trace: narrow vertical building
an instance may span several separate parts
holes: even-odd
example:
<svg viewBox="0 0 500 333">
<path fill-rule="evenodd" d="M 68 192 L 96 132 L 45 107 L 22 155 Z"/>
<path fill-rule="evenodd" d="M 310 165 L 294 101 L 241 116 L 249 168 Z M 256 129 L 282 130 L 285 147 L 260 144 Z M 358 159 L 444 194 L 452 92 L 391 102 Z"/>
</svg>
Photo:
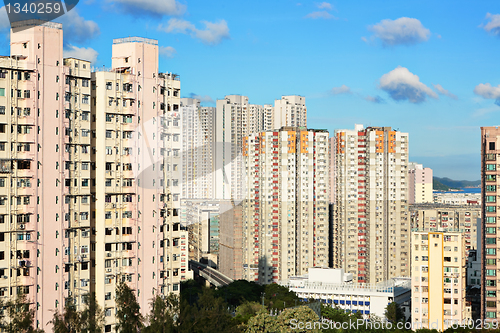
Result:
<svg viewBox="0 0 500 333">
<path fill-rule="evenodd" d="M 156 40 L 134 37 L 113 40 L 112 69 L 92 73 L 92 113 L 95 129 L 95 219 L 96 247 L 95 288 L 98 302 L 105 309 L 106 331 L 111 330 L 115 324 L 115 290 L 118 283 L 125 282 L 136 292 L 137 299 L 144 313 L 148 312 L 151 299 L 156 296 L 180 292 L 180 282 L 188 277 L 187 231 L 180 225 L 181 161 L 181 148 L 180 82 L 177 75 L 158 73 L 158 46 Z"/>
<path fill-rule="evenodd" d="M 92 290 L 90 281 L 92 272 L 91 249 L 91 187 L 90 164 L 91 157 L 90 140 L 90 63 L 77 59 L 63 59 L 63 33 L 61 24 L 32 20 L 13 23 L 11 33 L 11 56 L 0 57 L 0 265 L 0 295 L 14 298 L 21 293 L 25 294 L 36 311 L 35 318 L 35 327 L 47 329 L 54 310 L 61 311 L 67 301 L 71 301 L 78 306 L 82 304 L 82 296 Z"/>
<path fill-rule="evenodd" d="M 335 207 L 333 228 L 338 233 L 337 242 L 333 245 L 339 248 L 333 251 L 333 263 L 338 268 L 343 268 L 348 273 L 352 273 L 355 281 L 361 283 L 376 283 L 400 276 L 409 276 L 409 260 L 410 246 L 408 216 L 408 134 L 393 130 L 389 127 L 369 127 L 365 129 L 362 125 L 356 125 L 355 130 L 336 130 L 334 137 L 334 153 Z"/>
<path fill-rule="evenodd" d="M 437 231 L 433 232 L 425 231 L 414 231 L 412 235 L 412 252 L 411 265 L 412 287 L 412 308 L 411 319 L 416 328 L 427 328 L 442 331 L 450 327 L 455 327 L 465 324 L 470 317 L 470 312 L 466 308 L 466 253 L 464 235 L 457 231 Z"/>
<path fill-rule="evenodd" d="M 500 231 L 500 213 L 498 208 L 500 200 L 500 126 L 494 127 L 481 127 L 481 184 L 482 188 L 481 195 L 481 199 L 483 222 L 481 226 L 481 259 L 482 263 L 481 278 L 481 318 L 483 321 L 496 321 L 500 316 L 500 312 L 498 303 L 500 290 L 500 285 L 498 278 L 500 266 L 499 262 L 500 256 L 497 246 L 497 235 Z"/>
<path fill-rule="evenodd" d="M 243 273 L 245 279 L 265 284 L 287 279 L 291 276 L 306 274 L 310 267 L 319 266 L 328 267 L 329 246 L 328 241 L 328 192 L 329 148 L 327 131 L 292 127 L 284 127 L 279 130 L 258 133 L 247 136 L 243 142 L 243 152 L 247 177 L 246 195 L 243 204 Z"/>
<path fill-rule="evenodd" d="M 433 173 L 432 169 L 428 168 L 424 168 L 422 164 L 413 163 L 409 163 L 408 175 L 409 177 L 409 204 L 428 203 L 432 203 L 434 199 L 433 196 Z"/>
</svg>

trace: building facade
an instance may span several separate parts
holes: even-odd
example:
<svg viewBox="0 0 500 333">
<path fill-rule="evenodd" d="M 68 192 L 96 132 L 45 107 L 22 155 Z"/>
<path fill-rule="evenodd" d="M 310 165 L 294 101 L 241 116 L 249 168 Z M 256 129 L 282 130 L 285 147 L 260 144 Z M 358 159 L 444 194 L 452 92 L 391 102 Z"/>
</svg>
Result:
<svg viewBox="0 0 500 333">
<path fill-rule="evenodd" d="M 478 235 L 480 235 L 481 219 L 481 211 L 480 206 L 476 205 L 471 206 L 467 205 L 422 204 L 410 205 L 410 224 L 412 229 L 416 228 L 422 230 L 434 231 L 439 230 L 458 230 L 464 234 L 465 244 L 467 253 L 472 249 L 478 249 Z"/>
<path fill-rule="evenodd" d="M 422 164 L 413 163 L 409 163 L 408 175 L 409 179 L 409 204 L 422 203 L 433 203 L 433 170 L 427 167 L 425 169 Z"/>
<path fill-rule="evenodd" d="M 293 127 L 284 127 L 280 130 L 263 132 L 247 136 L 243 142 L 243 152 L 247 177 L 247 191 L 243 205 L 243 266 L 245 279 L 265 284 L 287 279 L 290 276 L 305 274 L 310 267 L 319 266 L 328 266 L 329 243 L 328 238 L 328 183 L 329 157 L 328 132 L 323 130 L 315 130 Z"/>
<path fill-rule="evenodd" d="M 397 303 L 403 311 L 407 320 L 410 315 L 411 285 L 410 278 L 406 277 L 402 278 L 392 278 L 391 280 L 374 285 L 353 283 L 352 280 L 352 274 L 345 274 L 343 269 L 319 268 L 310 268 L 308 274 L 302 276 L 290 277 L 287 281 L 279 283 L 296 293 L 298 297 L 305 301 L 312 298 L 330 306 L 354 313 L 361 313 L 364 319 L 374 315 L 380 318 L 385 318 L 385 311 L 388 305 L 393 302 Z"/>
<path fill-rule="evenodd" d="M 11 57 L 0 57 L 0 207 L 3 211 L 0 218 L 4 229 L 0 231 L 0 260 L 4 260 L 0 290 L 1 296 L 12 297 L 23 292 L 35 307 L 36 326 L 47 330 L 54 311 L 61 311 L 69 301 L 82 310 L 84 295 L 95 291 L 99 304 L 105 309 L 106 331 L 111 331 L 115 322 L 114 292 L 117 283 L 126 282 L 132 287 L 145 314 L 149 309 L 150 300 L 156 295 L 179 291 L 179 282 L 192 276 L 188 270 L 187 232 L 180 224 L 180 171 L 175 166 L 180 164 L 180 144 L 171 138 L 180 134 L 179 96 L 181 83 L 176 75 L 158 73 L 158 48 L 157 41 L 139 38 L 114 40 L 112 69 L 91 73 L 90 62 L 73 58 L 63 59 L 63 33 L 61 24 L 33 20 L 14 23 L 11 38 Z"/>
<path fill-rule="evenodd" d="M 333 238 L 337 240 L 334 244 L 337 248 L 333 252 L 333 267 L 342 268 L 348 273 L 352 273 L 355 282 L 372 284 L 389 280 L 391 277 L 409 276 L 410 272 L 409 262 L 410 246 L 408 212 L 408 134 L 393 130 L 389 127 L 369 127 L 365 129 L 362 125 L 356 125 L 355 130 L 335 130 L 333 147 L 334 163 L 330 172 L 335 178 L 335 197 L 333 223 Z"/>
<path fill-rule="evenodd" d="M 500 195 L 500 127 L 481 127 L 481 184 L 482 188 L 481 197 L 483 222 L 481 228 L 481 262 L 481 319 L 490 321 L 500 319 L 500 311 L 498 303 L 500 290 L 500 283 L 498 283 L 498 277 L 500 266 L 500 254 L 497 247 L 497 234 L 500 227 L 500 211 L 499 207 Z"/>
<path fill-rule="evenodd" d="M 72 298 L 78 306 L 82 303 L 82 295 L 92 291 L 91 280 L 94 261 L 91 251 L 94 240 L 91 230 L 91 182 L 90 167 L 91 161 L 90 138 L 90 63 L 76 59 L 63 59 L 63 33 L 61 24 L 33 20 L 12 23 L 11 40 L 11 56 L 0 57 L 0 257 L 2 264 L 0 286 L 0 296 L 8 298 L 24 293 L 36 309 L 35 319 L 37 327 L 44 329 L 53 315 L 52 310 L 60 310 L 64 307 L 66 299 Z"/>
<path fill-rule="evenodd" d="M 412 234 L 411 278 L 412 282 L 412 322 L 423 328 L 435 328 L 440 331 L 445 330 L 453 324 L 459 325 L 470 318 L 470 307 L 467 307 L 466 298 L 466 253 L 463 233 L 450 231 L 446 232 L 438 231 L 433 232 L 425 231 L 420 231 L 416 229 Z"/>
<path fill-rule="evenodd" d="M 106 329 L 111 329 L 115 322 L 115 308 L 114 294 L 117 283 L 126 281 L 136 293 L 143 312 L 148 312 L 150 300 L 156 296 L 180 291 L 180 282 L 190 277 L 188 270 L 188 233 L 180 223 L 181 166 L 181 149 L 180 81 L 177 75 L 158 73 L 158 41 L 144 38 L 130 37 L 113 41 L 112 66 L 111 70 L 99 71 L 92 74 L 92 108 L 95 136 L 93 143 L 95 150 L 95 214 L 96 248 L 95 288 L 98 302 L 104 307 L 106 316 Z"/>
</svg>

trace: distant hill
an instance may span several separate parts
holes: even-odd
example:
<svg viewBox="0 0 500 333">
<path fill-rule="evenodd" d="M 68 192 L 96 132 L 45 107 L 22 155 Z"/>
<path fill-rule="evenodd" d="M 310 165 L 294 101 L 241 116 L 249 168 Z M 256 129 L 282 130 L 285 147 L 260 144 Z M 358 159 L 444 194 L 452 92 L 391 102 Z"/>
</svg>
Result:
<svg viewBox="0 0 500 333">
<path fill-rule="evenodd" d="M 457 189 L 467 187 L 479 187 L 481 183 L 481 181 L 480 180 L 474 181 L 468 181 L 464 180 L 458 181 L 445 177 L 442 178 L 438 177 L 433 177 L 433 186 L 434 190 L 440 190 Z"/>
<path fill-rule="evenodd" d="M 433 190 L 436 191 L 448 191 L 452 188 L 448 186 L 443 184 L 436 179 L 436 177 L 433 177 Z"/>
</svg>

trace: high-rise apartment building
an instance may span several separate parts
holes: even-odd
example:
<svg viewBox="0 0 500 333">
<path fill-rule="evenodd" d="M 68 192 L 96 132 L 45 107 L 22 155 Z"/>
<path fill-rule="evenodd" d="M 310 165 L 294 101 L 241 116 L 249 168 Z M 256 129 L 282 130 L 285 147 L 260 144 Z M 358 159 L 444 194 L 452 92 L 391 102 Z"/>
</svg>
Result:
<svg viewBox="0 0 500 333">
<path fill-rule="evenodd" d="M 241 155 L 242 141 L 245 136 L 263 131 L 276 130 L 284 126 L 307 126 L 307 109 L 305 105 L 305 98 L 300 96 L 284 96 L 280 99 L 275 101 L 275 106 L 249 104 L 248 96 L 228 95 L 222 100 L 217 100 L 215 123 L 215 141 L 214 156 L 215 160 L 214 195 L 216 199 L 231 199 L 236 202 L 241 202 L 244 195 L 244 190 L 241 186 L 245 183 L 244 179 L 243 160 Z"/>
<path fill-rule="evenodd" d="M 81 310 L 84 295 L 95 291 L 100 305 L 105 309 L 106 331 L 111 331 L 115 318 L 114 292 L 117 282 L 127 282 L 135 291 L 142 310 L 147 313 L 153 295 L 179 292 L 179 282 L 190 277 L 188 269 L 187 232 L 181 227 L 179 218 L 180 174 L 180 143 L 172 137 L 180 135 L 179 95 L 180 81 L 176 75 L 158 73 L 158 47 L 156 41 L 138 38 L 114 40 L 112 69 L 91 74 L 90 62 L 73 58 L 63 59 L 63 33 L 61 24 L 33 20 L 14 23 L 11 38 L 11 57 L 0 57 L 0 222 L 0 260 L 4 262 L 1 270 L 0 289 L 3 296 L 13 297 L 24 292 L 36 310 L 36 326 L 47 329 L 54 311 L 61 311 L 67 302 L 73 302 Z"/>
<path fill-rule="evenodd" d="M 99 304 L 104 307 L 106 314 L 106 325 L 113 326 L 115 309 L 114 292 L 118 282 L 127 282 L 136 292 L 139 303 L 144 312 L 148 311 L 150 301 L 155 295 L 180 292 L 180 282 L 188 277 L 188 232 L 180 225 L 181 165 L 181 145 L 180 82 L 177 75 L 158 73 L 158 46 L 156 40 L 134 37 L 113 40 L 112 69 L 107 71 L 99 71 L 92 74 L 93 129 L 95 133 L 93 144 L 95 148 L 95 217 L 96 247 L 95 288 Z"/>
<path fill-rule="evenodd" d="M 463 325 L 470 317 L 470 310 L 466 305 L 466 253 L 463 233 L 458 232 L 428 231 L 414 231 L 412 235 L 412 251 L 411 266 L 412 288 L 412 322 L 416 328 L 430 328 L 442 331 L 449 327 Z"/>
<path fill-rule="evenodd" d="M 328 203 L 329 199 L 328 186 L 329 156 L 328 131 L 292 127 L 284 127 L 280 130 L 263 132 L 249 135 L 243 140 L 243 152 L 247 177 L 246 195 L 243 204 L 243 274 L 245 279 L 265 284 L 287 279 L 291 276 L 306 274 L 309 267 L 320 266 L 328 266 L 329 245 L 328 240 Z"/>
<path fill-rule="evenodd" d="M 428 168 L 424 168 L 422 164 L 413 163 L 409 163 L 408 173 L 409 179 L 409 204 L 420 203 L 430 203 L 434 201 L 433 194 L 433 173 L 432 169 Z"/>
<path fill-rule="evenodd" d="M 481 202 L 483 221 L 481 228 L 481 259 L 482 263 L 481 278 L 481 319 L 491 321 L 500 319 L 500 285 L 498 276 L 500 273 L 500 253 L 497 245 L 498 241 L 497 235 L 500 231 L 500 210 L 499 206 L 500 198 L 500 127 L 481 127 L 481 177 L 482 195 Z"/>
<path fill-rule="evenodd" d="M 182 160 L 182 190 L 181 197 L 187 199 L 213 199 L 214 195 L 213 191 L 214 175 L 215 119 L 215 107 L 201 107 L 199 100 L 191 98 L 181 98 L 181 107 L 180 111 L 182 122 L 181 134 L 182 148 L 181 154 Z"/>
<path fill-rule="evenodd" d="M 269 129 L 278 129 L 284 126 L 299 127 L 307 127 L 307 110 L 305 104 L 305 97 L 294 95 L 289 96 L 284 96 L 280 99 L 275 100 L 275 103 L 273 115 L 273 128 Z"/>
<path fill-rule="evenodd" d="M 0 57 L 0 259 L 1 267 L 0 292 L 2 296 L 13 297 L 21 293 L 26 294 L 36 310 L 36 326 L 44 329 L 53 315 L 52 310 L 60 310 L 64 307 L 66 298 L 73 297 L 76 305 L 81 305 L 81 295 L 92 291 L 91 282 L 94 259 L 91 253 L 93 238 L 91 231 L 91 197 L 90 102 L 90 63 L 76 59 L 63 59 L 63 33 L 61 24 L 33 20 L 12 23 L 11 44 L 11 56 Z"/>
<path fill-rule="evenodd" d="M 343 268 L 348 273 L 352 273 L 355 281 L 365 283 L 375 283 L 386 281 L 392 277 L 409 276 L 409 262 L 410 248 L 408 210 L 408 134 L 393 130 L 389 127 L 364 127 L 357 124 L 354 130 L 335 130 L 333 150 L 334 164 L 330 171 L 335 177 L 335 208 L 333 227 L 337 250 L 333 250 L 333 266 L 339 268 Z"/>
</svg>

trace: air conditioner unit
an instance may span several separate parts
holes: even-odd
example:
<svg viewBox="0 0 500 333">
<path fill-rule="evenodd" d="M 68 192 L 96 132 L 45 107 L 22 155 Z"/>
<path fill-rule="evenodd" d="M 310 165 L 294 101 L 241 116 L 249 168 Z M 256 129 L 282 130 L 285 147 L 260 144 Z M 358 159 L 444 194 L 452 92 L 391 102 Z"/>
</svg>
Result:
<svg viewBox="0 0 500 333">
<path fill-rule="evenodd" d="M 72 296 L 72 292 L 70 291 L 68 291 L 68 296 Z"/>
<path fill-rule="evenodd" d="M 112 208 L 116 208 L 116 204 L 112 204 Z"/>
<path fill-rule="evenodd" d="M 108 271 L 108 273 L 112 271 L 112 269 L 111 268 L 107 268 L 106 271 L 107 273 Z"/>
<path fill-rule="evenodd" d="M 113 255 L 109 252 L 107 253 L 106 254 L 107 257 L 111 257 Z"/>
<path fill-rule="evenodd" d="M 87 255 L 84 254 L 80 257 L 84 258 L 87 258 Z"/>
<path fill-rule="evenodd" d="M 20 230 L 25 230 L 25 225 L 24 224 L 20 224 L 19 227 Z"/>
</svg>

